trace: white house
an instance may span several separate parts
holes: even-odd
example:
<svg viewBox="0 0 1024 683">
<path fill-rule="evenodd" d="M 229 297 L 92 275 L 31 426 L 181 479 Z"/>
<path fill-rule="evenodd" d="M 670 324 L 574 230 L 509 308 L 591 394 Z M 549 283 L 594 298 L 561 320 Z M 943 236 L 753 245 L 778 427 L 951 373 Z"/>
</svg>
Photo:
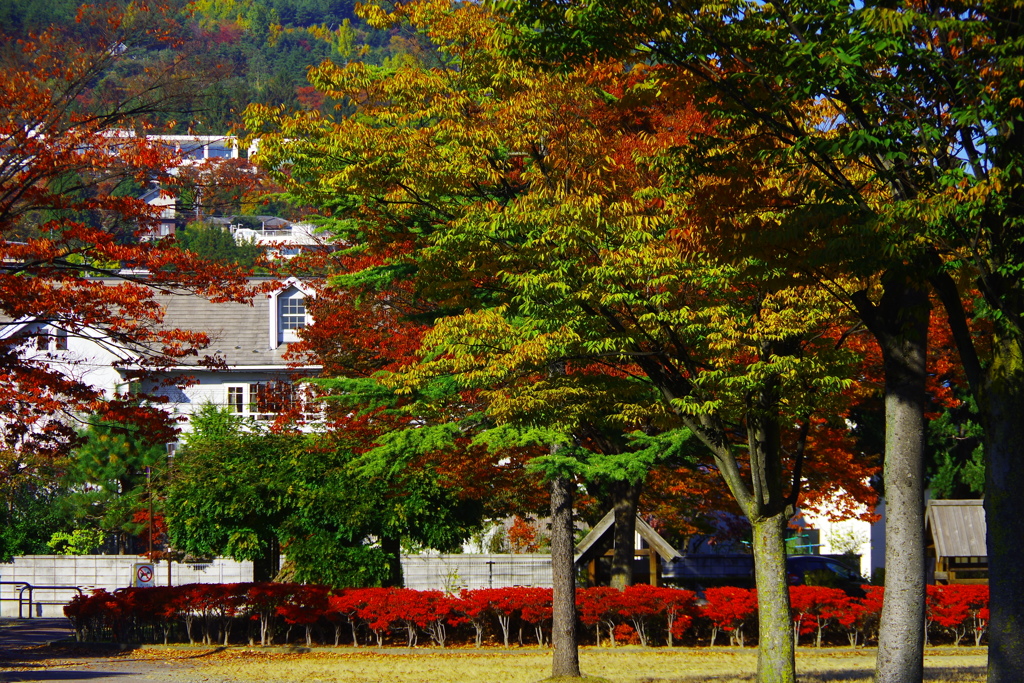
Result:
<svg viewBox="0 0 1024 683">
<path fill-rule="evenodd" d="M 268 294 L 258 295 L 251 305 L 236 303 L 212 303 L 199 297 L 184 295 L 157 295 L 165 312 L 164 327 L 204 332 L 211 341 L 198 357 L 190 357 L 164 373 L 167 378 L 183 380 L 175 387 L 148 385 L 142 389 L 170 398 L 168 406 L 177 415 L 186 419 L 202 405 L 208 403 L 227 408 L 233 413 L 270 422 L 283 412 L 298 409 L 309 418 L 315 418 L 316 410 L 307 399 L 305 392 L 294 384 L 299 378 L 319 375 L 320 365 L 302 365 L 285 358 L 290 344 L 299 341 L 299 332 L 312 322 L 306 309 L 306 298 L 313 296 L 313 289 L 296 278 L 289 278 Z M 203 364 L 203 356 L 216 358 L 217 364 L 213 369 Z"/>
<path fill-rule="evenodd" d="M 161 371 L 160 376 L 138 382 L 140 362 L 145 349 L 117 346 L 99 332 L 86 327 L 71 334 L 58 323 L 29 319 L 10 321 L 0 327 L 0 337 L 23 339 L 27 356 L 46 363 L 67 376 L 102 391 L 108 397 L 136 389 L 169 398 L 165 409 L 181 419 L 181 429 L 188 431 L 188 417 L 206 402 L 226 408 L 240 415 L 270 421 L 283 412 L 297 409 L 313 420 L 317 411 L 294 381 L 319 374 L 321 366 L 297 364 L 285 358 L 285 354 L 311 320 L 306 309 L 306 300 L 315 294 L 310 286 L 292 277 L 268 293 L 256 295 L 252 303 L 215 303 L 188 293 L 155 293 L 155 301 L 164 309 L 163 330 L 179 329 L 205 333 L 211 342 L 196 356 L 188 356 Z"/>
</svg>

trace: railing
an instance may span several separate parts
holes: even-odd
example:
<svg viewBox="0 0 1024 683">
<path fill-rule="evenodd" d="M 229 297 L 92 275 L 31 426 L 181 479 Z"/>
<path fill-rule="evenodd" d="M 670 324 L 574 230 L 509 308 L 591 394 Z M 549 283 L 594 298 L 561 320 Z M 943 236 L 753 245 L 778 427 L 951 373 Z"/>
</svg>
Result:
<svg viewBox="0 0 1024 683">
<path fill-rule="evenodd" d="M 67 600 L 35 600 L 33 591 L 74 591 L 81 595 L 85 594 L 79 586 L 35 585 L 21 581 L 0 581 L 0 585 L 22 586 L 18 591 L 18 598 L 8 597 L 0 598 L 0 605 L 4 601 L 18 601 L 18 619 L 25 618 L 24 609 L 27 603 L 28 611 L 28 618 L 33 618 L 33 605 L 65 605 Z M 26 590 L 28 594 L 27 601 L 25 596 Z"/>
</svg>

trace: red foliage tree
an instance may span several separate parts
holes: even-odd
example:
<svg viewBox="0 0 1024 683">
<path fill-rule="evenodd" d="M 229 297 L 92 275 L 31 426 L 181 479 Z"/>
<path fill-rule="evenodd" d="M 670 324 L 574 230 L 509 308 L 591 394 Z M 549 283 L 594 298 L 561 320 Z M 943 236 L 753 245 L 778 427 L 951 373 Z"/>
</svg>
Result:
<svg viewBox="0 0 1024 683">
<path fill-rule="evenodd" d="M 329 607 L 328 598 L 329 589 L 325 586 L 309 585 L 302 585 L 296 587 L 289 601 L 277 607 L 277 614 L 283 617 L 287 625 L 302 625 L 305 629 L 306 646 L 312 645 L 312 629 L 315 624 L 326 616 Z"/>
<path fill-rule="evenodd" d="M 756 616 L 757 608 L 757 600 L 756 591 L 733 587 L 716 587 L 706 589 L 705 594 L 706 603 L 701 607 L 701 613 L 712 622 L 712 631 L 710 643 L 713 646 L 719 630 L 725 631 L 729 634 L 731 643 L 742 646 L 744 640 L 743 627 L 750 618 Z"/>
<path fill-rule="evenodd" d="M 457 604 L 457 608 L 474 627 L 475 635 L 475 647 L 481 647 L 486 628 L 487 619 L 491 614 L 490 601 L 487 593 L 482 590 L 464 590 L 460 592 Z"/>
<path fill-rule="evenodd" d="M 378 647 L 382 647 L 384 643 L 384 638 L 393 625 L 401 616 L 393 609 L 394 605 L 392 594 L 398 589 L 380 588 L 365 588 L 360 590 L 361 596 L 361 602 L 357 614 L 367 625 L 375 635 Z"/>
<path fill-rule="evenodd" d="M 174 182 L 169 172 L 179 161 L 172 151 L 142 135 L 155 113 L 172 111 L 181 98 L 193 97 L 198 83 L 175 39 L 179 29 L 166 6 L 142 4 L 129 11 L 83 7 L 75 34 L 54 29 L 20 40 L 0 57 L 0 314 L 7 321 L 0 334 L 0 402 L 4 407 L 4 437 L 8 448 L 43 454 L 62 451 L 75 437 L 72 420 L 59 418 L 89 412 L 105 419 L 149 425 L 155 440 L 170 440 L 164 412 L 131 399 L 105 397 L 101 390 L 79 379 L 74 360 L 54 342 L 47 348 L 23 335 L 23 324 L 41 325 L 54 339 L 99 338 L 114 348 L 131 351 L 127 364 L 139 364 L 138 374 L 161 369 L 183 356 L 196 354 L 208 340 L 205 334 L 164 328 L 157 292 L 185 291 L 217 300 L 245 297 L 243 274 L 235 268 L 208 266 L 191 254 L 161 243 L 140 241 L 137 236 L 152 229 L 159 211 L 138 197 L 153 181 Z M 154 55 L 153 45 L 162 45 L 169 61 L 136 69 L 141 54 Z M 66 367 L 53 367 L 55 358 Z"/>
<path fill-rule="evenodd" d="M 289 584 L 267 583 L 256 583 L 247 585 L 245 601 L 245 607 L 251 619 L 258 620 L 260 629 L 260 640 L 262 647 L 272 643 L 274 632 L 274 619 L 278 612 L 278 608 L 286 602 L 294 592 L 295 586 Z"/>
<path fill-rule="evenodd" d="M 963 639 L 969 632 L 973 632 L 976 645 L 980 644 L 981 639 L 987 626 L 988 585 L 976 585 L 951 584 L 949 585 L 928 585 L 927 590 L 926 617 L 928 626 L 935 625 L 945 629 L 953 636 L 954 644 L 958 646 Z"/>
<path fill-rule="evenodd" d="M 345 619 L 351 629 L 354 647 L 359 647 L 358 627 L 359 613 L 365 606 L 365 591 L 360 589 L 347 589 L 340 592 L 330 595 L 328 601 L 327 617 L 335 624 L 335 647 L 339 644 L 340 638 L 341 618 Z"/>
<path fill-rule="evenodd" d="M 536 636 L 538 645 L 544 645 L 545 641 L 544 630 L 546 625 L 550 623 L 552 616 L 552 590 L 548 588 L 522 588 L 517 590 L 520 603 L 520 617 L 522 621 L 533 626 Z"/>
<path fill-rule="evenodd" d="M 843 611 L 850 599 L 841 589 L 818 586 L 795 586 L 790 588 L 791 607 L 793 614 L 795 637 L 798 642 L 799 635 L 816 632 L 816 646 L 820 647 L 825 629 Z"/>
<path fill-rule="evenodd" d="M 614 628 L 621 618 L 620 611 L 622 604 L 622 592 L 610 587 L 594 587 L 592 588 L 578 589 L 576 593 L 576 603 L 580 621 L 585 625 L 595 628 L 596 642 L 599 647 L 601 643 L 601 627 L 606 626 L 610 641 L 614 646 L 615 640 Z"/>
<path fill-rule="evenodd" d="M 637 636 L 641 645 L 648 646 L 648 628 L 652 619 L 663 614 L 665 605 L 661 598 L 659 589 L 648 585 L 640 584 L 628 586 L 624 589 L 619 612 L 621 616 L 631 621 Z"/>
</svg>

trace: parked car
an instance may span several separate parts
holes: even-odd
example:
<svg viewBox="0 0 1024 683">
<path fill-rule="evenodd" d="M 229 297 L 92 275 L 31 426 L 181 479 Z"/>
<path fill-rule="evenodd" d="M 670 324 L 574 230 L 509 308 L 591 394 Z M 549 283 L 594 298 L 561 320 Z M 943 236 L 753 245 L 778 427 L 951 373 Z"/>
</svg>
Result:
<svg viewBox="0 0 1024 683">
<path fill-rule="evenodd" d="M 869 583 L 863 576 L 845 564 L 832 558 L 812 555 L 794 555 L 787 557 L 787 565 L 788 581 L 790 585 L 819 585 L 840 588 L 853 597 L 864 597 L 865 593 L 864 586 Z"/>
</svg>

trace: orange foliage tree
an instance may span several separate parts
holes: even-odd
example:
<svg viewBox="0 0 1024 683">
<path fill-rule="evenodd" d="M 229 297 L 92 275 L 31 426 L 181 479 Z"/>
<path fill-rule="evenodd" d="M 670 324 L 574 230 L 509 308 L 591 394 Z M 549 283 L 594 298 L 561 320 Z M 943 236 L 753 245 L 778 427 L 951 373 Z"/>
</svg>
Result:
<svg viewBox="0 0 1024 683">
<path fill-rule="evenodd" d="M 68 340 L 85 339 L 117 352 L 130 377 L 141 377 L 198 352 L 207 341 L 206 334 L 164 327 L 158 293 L 189 293 L 220 301 L 247 296 L 243 274 L 234 268 L 210 267 L 191 254 L 160 243 L 139 241 L 138 236 L 154 227 L 157 210 L 138 198 L 154 182 L 174 183 L 170 171 L 179 161 L 171 151 L 144 136 L 156 115 L 169 113 L 195 93 L 199 80 L 182 55 L 175 55 L 177 28 L 169 8 L 142 3 L 131 10 L 82 8 L 74 31 L 50 30 L 5 44 L 0 55 L 0 317 L 0 400 L 5 448 L 26 453 L 57 453 L 75 439 L 73 417 L 87 411 L 107 420 L 148 424 L 153 440 L 169 440 L 172 431 L 162 410 L 144 407 L 137 397 L 109 396 L 83 379 L 82 361 L 62 351 Z M 137 54 L 157 44 L 167 47 L 160 59 L 136 61 Z M 19 457 L 6 474 L 14 476 L 27 462 Z"/>
</svg>

